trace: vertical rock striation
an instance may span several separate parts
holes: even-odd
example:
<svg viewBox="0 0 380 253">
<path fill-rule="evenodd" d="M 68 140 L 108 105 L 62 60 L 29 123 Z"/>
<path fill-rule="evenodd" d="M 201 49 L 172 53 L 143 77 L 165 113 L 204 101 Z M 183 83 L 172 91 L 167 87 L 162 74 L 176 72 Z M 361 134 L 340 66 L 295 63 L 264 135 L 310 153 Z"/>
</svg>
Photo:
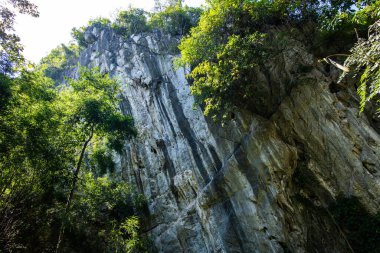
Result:
<svg viewBox="0 0 380 253">
<path fill-rule="evenodd" d="M 96 66 L 120 79 L 122 85 L 122 109 L 124 113 L 133 115 L 139 133 L 138 138 L 126 145 L 124 153 L 120 158 L 120 164 L 124 178 L 148 198 L 149 219 L 144 230 L 152 239 L 155 251 L 163 252 L 352 252 L 350 244 L 334 219 L 329 207 L 334 204 L 338 196 L 355 196 L 372 214 L 380 210 L 380 136 L 363 114 L 359 114 L 357 102 L 349 87 L 338 87 L 331 77 L 316 67 L 306 73 L 296 74 L 297 65 L 313 65 L 313 58 L 299 45 L 293 45 L 281 55 L 278 62 L 268 67 L 272 77 L 262 80 L 281 98 L 272 115 L 265 118 L 246 112 L 236 112 L 233 121 L 223 128 L 204 117 L 201 110 L 193 107 L 194 100 L 190 93 L 185 69 L 174 70 L 172 61 L 175 56 L 178 39 L 157 33 L 136 35 L 127 40 L 120 38 L 109 29 L 100 31 L 93 27 L 86 36 L 93 42 L 80 56 L 80 64 L 88 66 Z M 287 88 L 282 80 L 292 83 Z"/>
</svg>

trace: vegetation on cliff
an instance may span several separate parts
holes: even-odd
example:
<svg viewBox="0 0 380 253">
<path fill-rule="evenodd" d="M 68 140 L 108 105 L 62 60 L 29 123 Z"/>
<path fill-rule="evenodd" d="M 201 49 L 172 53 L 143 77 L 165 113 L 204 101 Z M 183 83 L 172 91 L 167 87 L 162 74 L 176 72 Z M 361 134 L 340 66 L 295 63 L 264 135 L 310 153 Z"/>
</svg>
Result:
<svg viewBox="0 0 380 253">
<path fill-rule="evenodd" d="M 380 25 L 379 21 L 374 24 L 370 26 L 368 33 L 368 39 L 360 39 L 350 51 L 351 53 L 346 62 L 346 65 L 352 69 L 355 75 L 360 75 L 360 85 L 358 89 L 358 93 L 361 99 L 360 106 L 361 111 L 363 111 L 367 103 L 371 101 L 375 103 L 379 111 L 380 109 L 379 103 L 380 85 Z"/>
<path fill-rule="evenodd" d="M 318 57 L 324 57 L 333 53 L 347 53 L 357 40 L 357 36 L 365 36 L 368 28 L 379 17 L 379 1 L 358 1 L 348 0 L 332 1 L 328 0 L 286 1 L 280 0 L 276 1 L 262 0 L 255 1 L 245 0 L 228 0 L 216 1 L 210 0 L 208 7 L 201 16 L 199 25 L 192 29 L 190 34 L 183 39 L 179 47 L 182 55 L 179 64 L 192 66 L 192 71 L 188 77 L 195 79 L 191 90 L 196 99 L 197 104 L 203 105 L 205 114 L 217 118 L 228 118 L 229 113 L 238 107 L 254 111 L 251 105 L 252 100 L 261 99 L 255 92 L 255 68 L 263 68 L 279 53 L 280 44 L 293 39 L 303 41 L 310 52 Z"/>
<path fill-rule="evenodd" d="M 103 18 L 97 18 L 92 20 L 85 26 L 78 28 L 72 28 L 72 36 L 80 47 L 86 47 L 88 44 L 85 39 L 85 33 L 89 27 L 96 27 L 99 29 L 110 28 L 120 35 L 127 39 L 132 35 L 147 32 L 151 32 L 159 30 L 167 34 L 170 34 L 174 36 L 182 36 L 187 34 L 191 28 L 197 25 L 200 16 L 202 12 L 201 8 L 190 7 L 182 5 L 182 1 L 175 1 L 167 6 L 162 6 L 160 11 L 150 13 L 142 9 L 134 8 L 131 7 L 126 10 L 119 11 L 114 21 L 112 23 L 109 19 Z"/>
</svg>

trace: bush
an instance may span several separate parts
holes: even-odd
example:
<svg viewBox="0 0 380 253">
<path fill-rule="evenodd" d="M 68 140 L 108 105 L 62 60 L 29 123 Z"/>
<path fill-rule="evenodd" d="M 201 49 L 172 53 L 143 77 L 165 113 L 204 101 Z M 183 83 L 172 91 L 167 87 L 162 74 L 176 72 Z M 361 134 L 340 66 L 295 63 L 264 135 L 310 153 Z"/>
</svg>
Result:
<svg viewBox="0 0 380 253">
<path fill-rule="evenodd" d="M 172 35 L 184 35 L 188 33 L 192 27 L 196 26 L 199 20 L 202 10 L 201 8 L 183 7 L 178 4 L 167 7 L 164 11 L 153 14 L 150 20 L 149 19 L 149 24 L 152 29 L 161 29 L 164 33 L 168 33 Z"/>
<path fill-rule="evenodd" d="M 120 11 L 115 21 L 112 25 L 112 28 L 116 33 L 125 37 L 128 37 L 134 34 L 148 31 L 147 18 L 147 12 L 141 9 L 133 8 L 128 8 L 130 9 L 124 11 Z"/>
<path fill-rule="evenodd" d="M 168 33 L 172 35 L 185 35 L 190 31 L 191 27 L 195 26 L 198 22 L 201 12 L 201 8 L 183 7 L 178 4 L 176 5 L 170 5 L 163 10 L 163 11 L 151 14 L 141 9 L 131 8 L 124 11 L 120 11 L 115 21 L 112 25 L 112 29 L 118 34 L 127 38 L 133 34 L 144 32 L 149 32 L 155 29 L 161 30 L 165 33 Z"/>
<path fill-rule="evenodd" d="M 244 37 L 236 35 L 230 36 L 223 50 L 218 54 L 216 61 L 204 61 L 195 67 L 189 76 L 195 80 L 191 88 L 191 92 L 195 95 L 197 104 L 204 103 L 204 113 L 212 115 L 216 120 L 216 116 L 222 116 L 225 120 L 228 116 L 228 114 L 217 115 L 219 111 L 228 112 L 237 106 L 248 109 L 249 105 L 246 101 L 252 101 L 255 97 L 253 90 L 254 82 L 248 82 L 254 78 L 254 69 L 260 65 L 266 55 L 266 50 L 264 46 L 265 35 L 260 33 L 255 33 Z"/>
</svg>

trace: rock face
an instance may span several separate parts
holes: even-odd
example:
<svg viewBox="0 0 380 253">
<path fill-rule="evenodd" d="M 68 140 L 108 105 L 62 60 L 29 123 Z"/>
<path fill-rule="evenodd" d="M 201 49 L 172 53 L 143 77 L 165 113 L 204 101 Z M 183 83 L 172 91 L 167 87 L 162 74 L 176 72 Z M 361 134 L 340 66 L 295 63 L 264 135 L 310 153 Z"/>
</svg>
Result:
<svg viewBox="0 0 380 253">
<path fill-rule="evenodd" d="M 178 38 L 173 38 L 157 33 L 133 36 L 128 40 L 122 39 L 107 29 L 100 31 L 94 28 L 85 35 L 92 44 L 81 54 L 80 61 L 82 65 L 99 67 L 120 79 L 123 85 L 121 107 L 124 113 L 133 115 L 139 133 L 138 138 L 126 144 L 125 152 L 120 158 L 120 167 L 125 179 L 145 195 L 148 201 L 149 217 L 144 228 L 145 233 L 151 237 L 154 251 L 165 252 L 353 252 L 344 230 L 338 226 L 330 209 L 340 195 L 347 197 L 354 196 L 372 213 L 380 212 L 380 137 L 364 114 L 359 114 L 357 102 L 348 82 L 345 87 L 335 84 L 333 76 L 313 65 L 315 60 L 300 47 L 293 45 L 281 55 L 278 62 L 269 67 L 273 80 L 280 80 L 276 91 L 281 98 L 272 115 L 266 118 L 246 112 L 237 112 L 229 125 L 222 127 L 204 117 L 200 108 L 194 108 L 185 69 L 174 70 L 172 62 Z M 314 67 L 306 73 L 295 74 L 294 70 L 300 63 Z M 292 76 L 292 86 L 287 88 L 280 81 Z"/>
</svg>

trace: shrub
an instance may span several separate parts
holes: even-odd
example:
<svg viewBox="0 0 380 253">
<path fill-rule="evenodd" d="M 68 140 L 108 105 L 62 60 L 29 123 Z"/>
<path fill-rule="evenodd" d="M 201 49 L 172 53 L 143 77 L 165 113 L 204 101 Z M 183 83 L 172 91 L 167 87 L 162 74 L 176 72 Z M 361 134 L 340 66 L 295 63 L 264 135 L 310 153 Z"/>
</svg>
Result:
<svg viewBox="0 0 380 253">
<path fill-rule="evenodd" d="M 176 5 L 172 5 L 168 7 L 164 10 L 160 12 L 153 14 L 150 20 L 149 19 L 149 24 L 152 29 L 161 29 L 164 33 L 168 33 L 172 35 L 184 35 L 188 33 L 192 27 L 196 26 L 199 20 L 200 15 L 202 11 L 202 8 L 183 7 L 178 4 Z"/>
<path fill-rule="evenodd" d="M 141 9 L 133 8 L 129 8 L 129 9 L 124 11 L 120 11 L 115 21 L 112 25 L 112 28 L 116 33 L 125 37 L 129 37 L 130 35 L 143 32 L 148 31 L 147 18 L 147 12 Z"/>
<path fill-rule="evenodd" d="M 191 92 L 196 96 L 196 103 L 200 104 L 203 102 L 205 107 L 204 111 L 206 115 L 211 114 L 216 120 L 216 116 L 222 116 L 224 120 L 228 117 L 227 113 L 220 115 L 218 113 L 219 111 L 228 112 L 237 106 L 248 109 L 249 105 L 246 101 L 250 101 L 256 97 L 253 91 L 254 82 L 248 82 L 253 79 L 254 69 L 260 65 L 266 54 L 264 43 L 265 35 L 260 33 L 255 33 L 244 37 L 236 35 L 230 36 L 225 46 L 222 51 L 218 53 L 215 61 L 204 61 L 195 67 L 189 76 L 195 80 L 191 88 Z"/>
</svg>

